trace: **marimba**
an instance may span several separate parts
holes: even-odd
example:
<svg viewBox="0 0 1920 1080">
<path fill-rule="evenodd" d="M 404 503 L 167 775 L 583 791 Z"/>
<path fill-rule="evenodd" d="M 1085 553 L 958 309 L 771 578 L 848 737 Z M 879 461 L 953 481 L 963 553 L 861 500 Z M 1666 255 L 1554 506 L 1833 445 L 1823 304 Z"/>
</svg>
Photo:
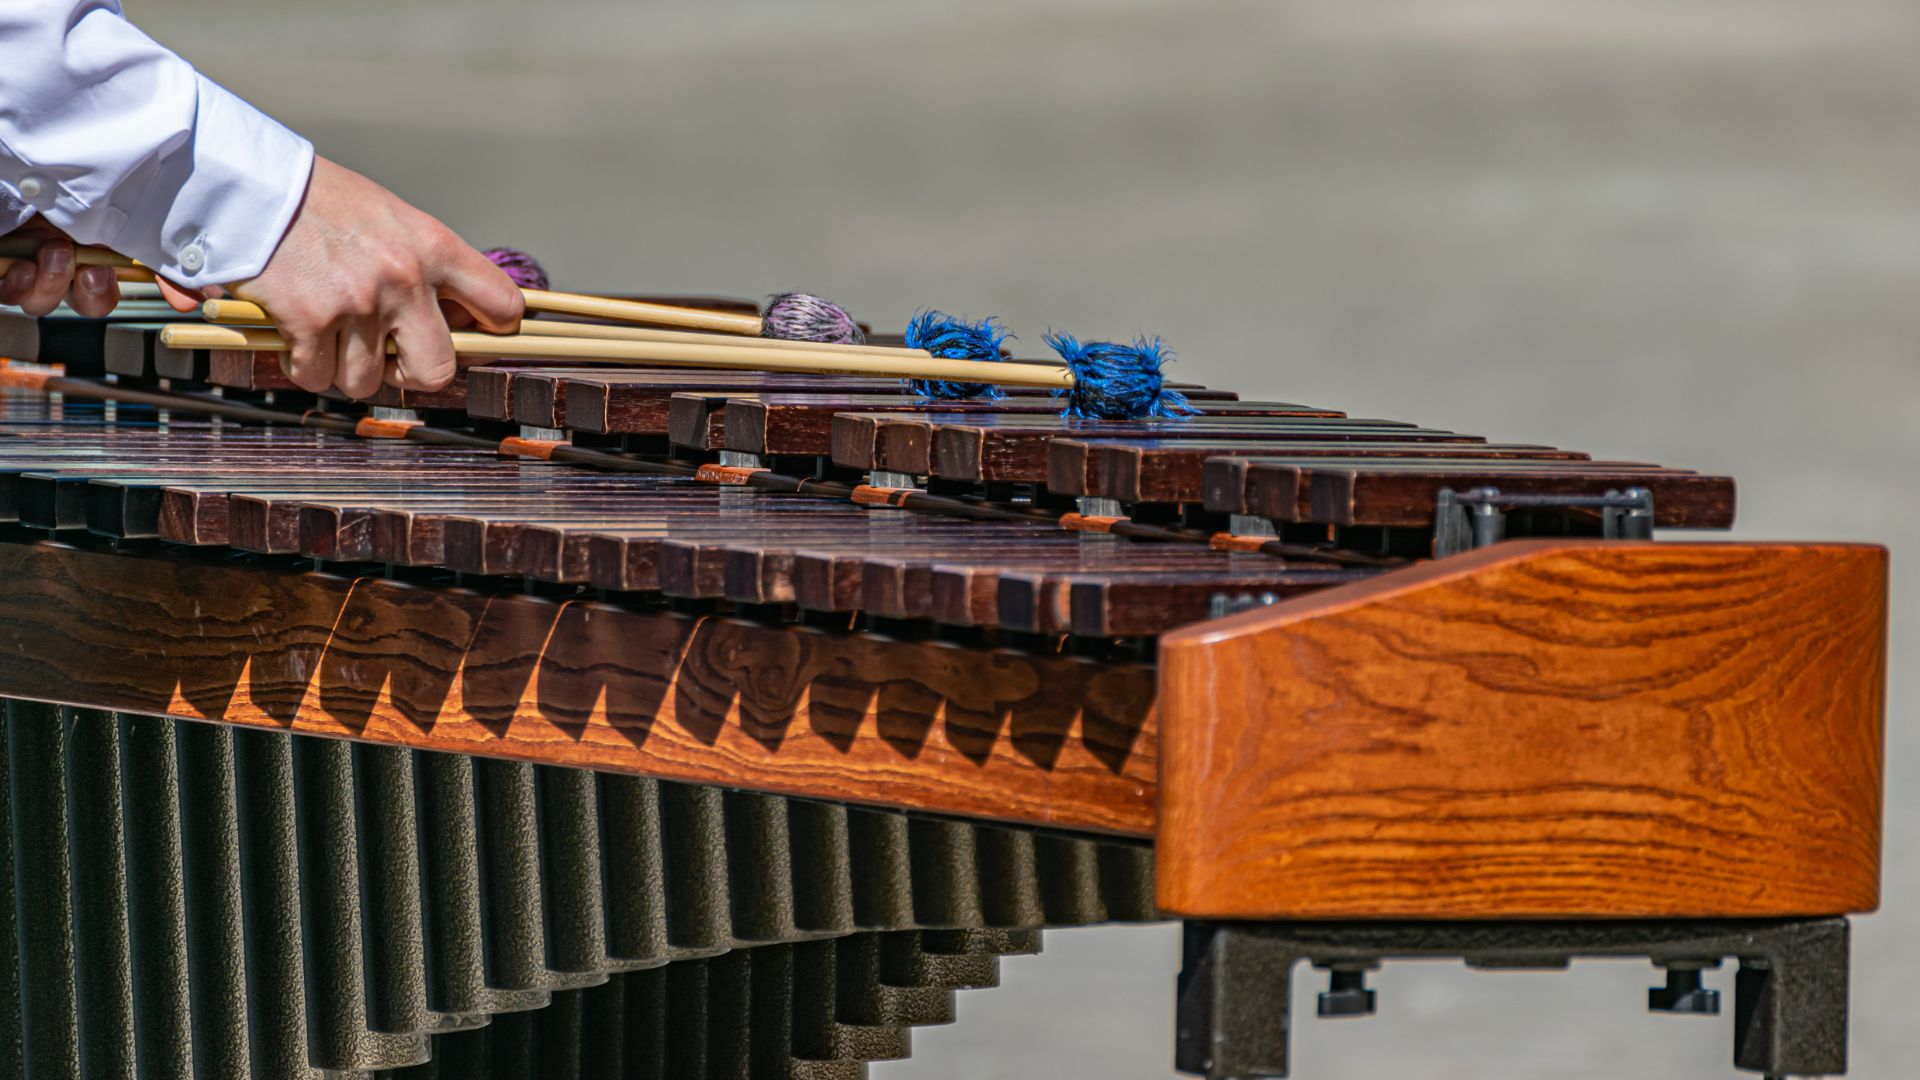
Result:
<svg viewBox="0 0 1920 1080">
<path fill-rule="evenodd" d="M 1365 972 L 1388 958 L 1447 955 L 1485 966 L 1555 966 L 1586 956 L 1642 956 L 1665 970 L 1653 1009 L 1717 1012 L 1706 971 L 1734 960 L 1735 1064 L 1770 1075 L 1844 1071 L 1848 916 L 1878 903 L 1886 553 L 1863 545 L 1653 541 L 1655 528 L 1726 529 L 1734 517 L 1731 479 L 1188 387 L 1196 418 L 1132 423 L 1069 422 L 1038 393 L 978 406 L 919 402 L 891 382 L 505 362 L 468 369 L 448 390 L 353 404 L 298 395 L 268 355 L 168 351 L 137 307 L 111 320 L 0 318 L 0 342 L 15 359 L 285 410 L 293 425 L 249 426 L 154 402 L 104 405 L 11 392 L 0 404 L 0 693 L 7 701 L 0 955 L 0 1075 L 35 1077 L 848 1077 L 907 1050 L 908 1028 L 951 1020 L 953 989 L 993 985 L 998 956 L 1037 950 L 1044 927 L 1181 918 L 1188 929 L 1178 996 L 1178 1067 L 1214 1078 L 1286 1075 L 1289 979 L 1303 960 L 1327 971 L 1322 1016 L 1371 1013 Z M 620 460 L 704 466 L 649 475 L 570 463 L 561 445 Z M 464 443 L 421 442 L 425 429 L 465 431 Z"/>
</svg>

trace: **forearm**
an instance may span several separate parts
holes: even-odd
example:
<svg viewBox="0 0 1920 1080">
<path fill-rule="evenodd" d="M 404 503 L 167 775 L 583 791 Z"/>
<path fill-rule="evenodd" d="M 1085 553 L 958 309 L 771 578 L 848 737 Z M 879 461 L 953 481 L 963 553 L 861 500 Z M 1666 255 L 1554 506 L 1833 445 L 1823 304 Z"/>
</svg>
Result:
<svg viewBox="0 0 1920 1080">
<path fill-rule="evenodd" d="M 436 390 L 452 379 L 456 363 L 441 304 L 449 300 L 484 328 L 508 333 L 523 314 L 521 294 L 500 270 L 441 224 L 366 178 L 314 157 L 310 144 L 214 84 L 123 20 L 116 0 L 0 0 L 0 234 L 37 215 L 81 243 L 105 244 L 155 269 L 164 296 L 180 310 L 192 308 L 199 287 L 227 284 L 271 310 L 291 347 L 285 364 L 296 385 L 317 392 L 336 385 L 356 398 L 372 394 L 386 376 L 401 385 Z M 52 310 L 64 297 L 82 314 L 102 314 L 115 300 L 111 277 L 90 268 L 75 276 L 70 242 L 64 237 L 42 244 L 35 262 L 19 261 L 0 280 L 0 300 L 37 314 Z M 397 343 L 399 355 L 387 373 L 388 341 Z"/>
<path fill-rule="evenodd" d="M 81 242 L 103 244 L 140 259 L 174 281 L 191 286 L 244 280 L 260 274 L 292 219 L 312 169 L 312 145 L 194 71 L 190 65 L 127 23 L 112 0 L 0 0 L 0 174 L 0 232 L 9 231 L 37 213 Z"/>
</svg>

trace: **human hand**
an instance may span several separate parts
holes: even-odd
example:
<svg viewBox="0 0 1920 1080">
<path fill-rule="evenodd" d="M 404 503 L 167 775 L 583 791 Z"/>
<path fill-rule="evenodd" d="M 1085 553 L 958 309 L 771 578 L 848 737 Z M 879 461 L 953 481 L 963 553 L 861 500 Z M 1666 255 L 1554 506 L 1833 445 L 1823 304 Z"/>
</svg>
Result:
<svg viewBox="0 0 1920 1080">
<path fill-rule="evenodd" d="M 436 390 L 449 384 L 457 368 L 448 329 L 476 324 L 492 333 L 512 333 L 525 310 L 522 295 L 505 273 L 442 224 L 372 181 L 323 158 L 317 158 L 304 202 L 261 275 L 228 290 L 267 309 L 290 346 L 282 362 L 290 379 L 300 388 L 317 393 L 335 385 L 354 399 L 371 396 L 383 381 L 405 389 Z M 162 283 L 162 291 L 192 303 L 194 295 Z M 397 356 L 386 355 L 389 337 L 397 344 Z"/>
<path fill-rule="evenodd" d="M 35 317 L 48 314 L 64 301 L 84 317 L 99 318 L 109 314 L 120 301 L 118 282 L 112 269 L 104 266 L 80 266 L 76 264 L 74 242 L 62 232 L 41 219 L 35 219 L 6 235 L 40 241 L 35 259 L 17 259 L 0 278 L 0 304 L 16 305 Z"/>
</svg>

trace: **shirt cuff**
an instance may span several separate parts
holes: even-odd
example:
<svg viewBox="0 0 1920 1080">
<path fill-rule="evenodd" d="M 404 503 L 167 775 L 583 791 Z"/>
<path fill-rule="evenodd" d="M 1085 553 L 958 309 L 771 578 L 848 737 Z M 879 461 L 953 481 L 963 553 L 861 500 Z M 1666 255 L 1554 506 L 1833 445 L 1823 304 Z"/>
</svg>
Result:
<svg viewBox="0 0 1920 1080">
<path fill-rule="evenodd" d="M 0 237 L 13 231 L 36 215 L 38 209 L 30 203 L 16 197 L 6 183 L 0 181 Z"/>
<path fill-rule="evenodd" d="M 197 72 L 198 95 L 190 165 L 177 185 L 161 184 L 147 193 L 112 247 L 142 255 L 154 271 L 185 287 L 235 283 L 255 277 L 264 269 L 303 201 L 315 157 L 311 143 Z"/>
</svg>

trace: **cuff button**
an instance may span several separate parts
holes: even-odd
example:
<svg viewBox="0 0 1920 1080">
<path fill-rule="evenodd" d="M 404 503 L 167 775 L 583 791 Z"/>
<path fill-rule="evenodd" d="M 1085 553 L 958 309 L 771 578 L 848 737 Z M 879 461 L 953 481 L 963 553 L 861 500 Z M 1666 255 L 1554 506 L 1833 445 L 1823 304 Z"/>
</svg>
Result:
<svg viewBox="0 0 1920 1080">
<path fill-rule="evenodd" d="M 204 268 L 206 261 L 206 254 L 202 246 L 196 243 L 187 245 L 179 251 L 177 258 L 181 268 L 189 273 L 197 273 Z"/>
<path fill-rule="evenodd" d="M 26 176 L 19 181 L 18 189 L 22 197 L 29 201 L 38 199 L 46 188 L 44 182 L 38 176 Z"/>
</svg>

